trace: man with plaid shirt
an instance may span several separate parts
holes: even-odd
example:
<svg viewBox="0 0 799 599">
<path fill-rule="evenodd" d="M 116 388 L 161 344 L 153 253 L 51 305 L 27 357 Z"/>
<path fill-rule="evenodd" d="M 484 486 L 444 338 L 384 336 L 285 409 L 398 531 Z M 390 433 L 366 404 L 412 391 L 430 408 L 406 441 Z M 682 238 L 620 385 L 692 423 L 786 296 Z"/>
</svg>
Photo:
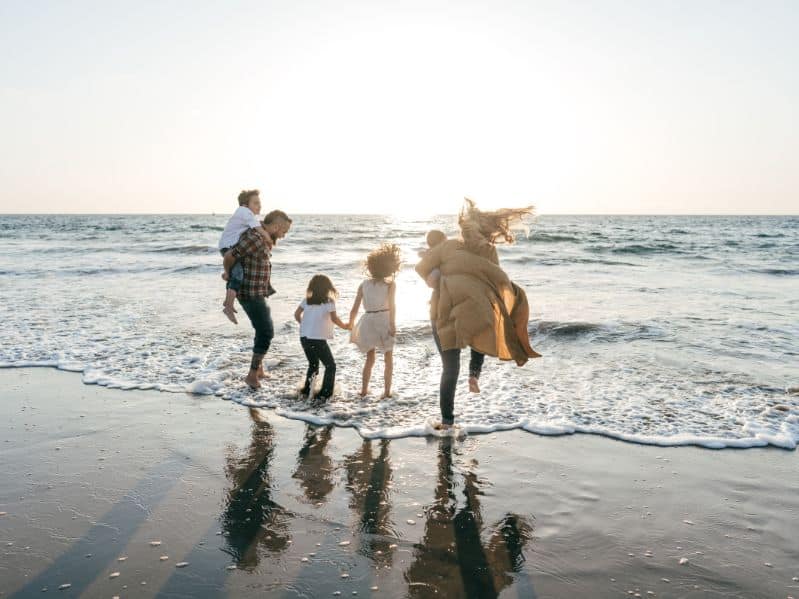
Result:
<svg viewBox="0 0 799 599">
<path fill-rule="evenodd" d="M 271 275 L 271 247 L 289 231 L 292 221 L 283 211 L 275 210 L 268 213 L 263 219 L 263 228 L 272 239 L 271 245 L 255 229 L 249 228 L 242 234 L 237 243 L 224 255 L 224 264 L 226 271 L 237 261 L 241 263 L 243 270 L 243 280 L 237 297 L 240 304 L 249 318 L 255 331 L 252 360 L 245 382 L 253 389 L 261 388 L 259 379 L 264 377 L 263 360 L 274 335 L 274 327 L 266 297 L 274 293 L 270 283 Z"/>
</svg>

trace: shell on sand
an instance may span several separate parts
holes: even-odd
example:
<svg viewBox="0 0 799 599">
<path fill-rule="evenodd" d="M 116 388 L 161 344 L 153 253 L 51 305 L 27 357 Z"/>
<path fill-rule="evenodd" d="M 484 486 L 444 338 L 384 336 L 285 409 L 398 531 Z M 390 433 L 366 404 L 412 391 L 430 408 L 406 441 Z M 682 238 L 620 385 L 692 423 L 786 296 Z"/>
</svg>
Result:
<svg viewBox="0 0 799 599">
<path fill-rule="evenodd" d="M 65 590 L 71 588 L 72 585 L 70 583 L 66 583 L 59 586 L 59 590 Z"/>
<path fill-rule="evenodd" d="M 150 541 L 150 546 L 155 547 L 159 546 L 163 543 L 160 540 L 156 541 L 155 539 L 154 541 Z"/>
<path fill-rule="evenodd" d="M 159 559 L 161 561 L 166 561 L 170 558 L 166 555 L 161 555 Z"/>
<path fill-rule="evenodd" d="M 110 579 L 112 579 L 120 576 L 120 572 L 112 572 L 109 576 Z"/>
<path fill-rule="evenodd" d="M 189 564 L 189 562 L 178 562 L 175 566 L 175 567 L 180 568 L 187 567 Z"/>
</svg>

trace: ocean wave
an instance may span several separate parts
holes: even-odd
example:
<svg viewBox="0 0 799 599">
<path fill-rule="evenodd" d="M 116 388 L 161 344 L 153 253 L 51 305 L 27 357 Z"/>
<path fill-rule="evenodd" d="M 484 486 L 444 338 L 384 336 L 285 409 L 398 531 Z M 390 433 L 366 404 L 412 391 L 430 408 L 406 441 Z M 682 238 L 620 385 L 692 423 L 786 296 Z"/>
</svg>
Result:
<svg viewBox="0 0 799 599">
<path fill-rule="evenodd" d="M 761 269 L 750 269 L 750 272 L 753 272 L 761 274 L 765 274 L 781 276 L 794 276 L 799 275 L 799 269 L 781 268 L 763 268 Z"/>
<path fill-rule="evenodd" d="M 670 253 L 681 254 L 686 252 L 678 246 L 668 243 L 656 243 L 654 244 L 633 244 L 622 246 L 617 246 L 610 249 L 611 253 L 622 254 L 631 254 L 640 255 L 651 254 Z"/>
<path fill-rule="evenodd" d="M 583 240 L 575 236 L 560 234 L 553 234 L 541 232 L 535 232 L 529 236 L 528 241 L 535 243 L 571 242 L 581 243 Z"/>
<path fill-rule="evenodd" d="M 185 245 L 183 246 L 170 246 L 152 247 L 138 250 L 148 253 L 165 253 L 188 254 L 218 254 L 219 252 L 218 248 L 208 245 Z"/>
<path fill-rule="evenodd" d="M 618 323 L 597 323 L 577 321 L 562 322 L 558 321 L 538 321 L 533 323 L 527 328 L 529 332 L 538 339 L 553 339 L 559 341 L 570 341 L 578 339 L 590 339 L 591 341 L 610 342 L 628 341 L 646 339 L 656 339 L 666 337 L 666 333 L 658 326 L 639 323 L 622 322 Z"/>
</svg>

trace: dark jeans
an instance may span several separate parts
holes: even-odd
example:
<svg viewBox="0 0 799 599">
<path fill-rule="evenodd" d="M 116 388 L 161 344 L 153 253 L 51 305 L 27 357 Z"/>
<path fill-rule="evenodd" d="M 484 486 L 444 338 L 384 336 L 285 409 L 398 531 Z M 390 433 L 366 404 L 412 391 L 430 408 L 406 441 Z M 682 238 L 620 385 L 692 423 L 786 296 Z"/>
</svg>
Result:
<svg viewBox="0 0 799 599">
<path fill-rule="evenodd" d="M 258 297 L 253 299 L 243 300 L 239 299 L 239 302 L 250 320 L 252 325 L 255 330 L 253 349 L 253 354 L 266 354 L 269 348 L 274 335 L 274 328 L 272 319 L 270 309 L 264 297 Z"/>
<path fill-rule="evenodd" d="M 226 289 L 232 289 L 237 292 L 238 292 L 242 284 L 244 275 L 243 272 L 243 267 L 240 261 L 236 261 L 230 270 L 228 280 L 226 283 Z M 230 248 L 223 248 L 219 250 L 223 257 Z"/>
<path fill-rule="evenodd" d="M 442 372 L 440 382 L 440 406 L 443 424 L 454 424 L 454 399 L 460 368 L 460 356 L 461 350 L 458 348 L 442 351 L 440 342 L 435 323 L 431 323 L 434 340 L 442 361 Z M 481 373 L 485 355 L 471 348 L 469 371 L 471 377 L 479 378 Z"/>
<path fill-rule="evenodd" d="M 325 366 L 325 370 L 322 387 L 318 395 L 319 398 L 327 399 L 333 394 L 336 370 L 336 364 L 326 340 L 312 339 L 305 337 L 301 337 L 300 341 L 309 364 L 304 385 L 301 393 L 306 396 L 313 391 L 310 389 L 311 379 L 318 373 L 320 361 Z"/>
</svg>

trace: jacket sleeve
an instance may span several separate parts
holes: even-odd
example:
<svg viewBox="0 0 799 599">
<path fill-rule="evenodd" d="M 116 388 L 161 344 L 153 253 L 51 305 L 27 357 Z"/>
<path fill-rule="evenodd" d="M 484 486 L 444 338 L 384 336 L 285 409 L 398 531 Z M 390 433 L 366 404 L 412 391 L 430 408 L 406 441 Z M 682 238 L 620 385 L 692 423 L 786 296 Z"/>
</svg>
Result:
<svg viewBox="0 0 799 599">
<path fill-rule="evenodd" d="M 435 269 L 440 267 L 442 257 L 442 248 L 444 244 L 441 244 L 429 250 L 416 266 L 415 269 L 422 279 L 426 280 L 430 273 Z"/>
</svg>

